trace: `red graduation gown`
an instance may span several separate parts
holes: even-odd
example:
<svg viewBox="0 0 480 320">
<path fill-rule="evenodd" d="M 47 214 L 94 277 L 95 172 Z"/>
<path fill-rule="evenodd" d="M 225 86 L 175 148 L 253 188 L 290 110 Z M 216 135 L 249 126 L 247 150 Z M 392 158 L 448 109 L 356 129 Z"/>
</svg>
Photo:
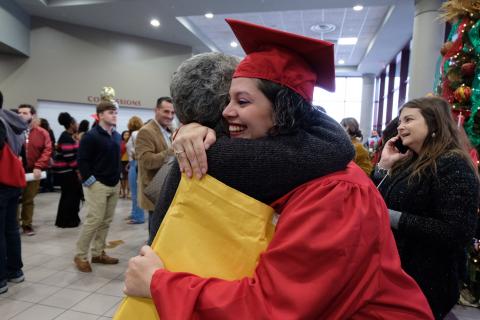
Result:
<svg viewBox="0 0 480 320">
<path fill-rule="evenodd" d="M 154 274 L 151 284 L 151 293 L 161 320 L 184 319 L 385 319 L 433 319 L 428 303 L 418 286 L 401 268 L 400 261 L 389 223 L 387 208 L 372 182 L 357 165 L 350 163 L 346 169 L 311 181 L 297 188 L 275 202 L 273 206 L 280 214 L 274 237 L 267 250 L 261 256 L 253 277 L 234 281 L 227 281 L 214 278 L 202 278 L 186 273 L 177 273 L 159 270 Z"/>
</svg>

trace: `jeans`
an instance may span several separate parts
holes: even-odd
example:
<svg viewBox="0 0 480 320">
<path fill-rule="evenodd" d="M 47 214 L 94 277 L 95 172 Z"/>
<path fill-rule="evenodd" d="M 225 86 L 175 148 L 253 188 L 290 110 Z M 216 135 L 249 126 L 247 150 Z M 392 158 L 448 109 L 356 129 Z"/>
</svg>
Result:
<svg viewBox="0 0 480 320">
<path fill-rule="evenodd" d="M 21 243 L 17 218 L 17 210 L 18 202 L 21 192 L 20 188 L 9 187 L 4 185 L 0 185 L 0 281 L 7 280 L 7 275 L 20 271 L 23 266 L 21 255 Z"/>
<path fill-rule="evenodd" d="M 138 190 L 137 185 L 137 161 L 133 159 L 130 163 L 130 167 L 128 175 L 128 179 L 130 188 L 132 202 L 131 219 L 137 222 L 144 222 L 145 218 L 143 209 L 138 206 L 137 191 Z"/>
</svg>

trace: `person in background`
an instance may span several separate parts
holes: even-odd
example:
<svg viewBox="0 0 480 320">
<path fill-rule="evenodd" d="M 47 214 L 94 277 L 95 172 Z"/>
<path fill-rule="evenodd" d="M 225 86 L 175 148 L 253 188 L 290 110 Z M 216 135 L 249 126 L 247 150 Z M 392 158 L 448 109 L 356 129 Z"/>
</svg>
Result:
<svg viewBox="0 0 480 320">
<path fill-rule="evenodd" d="M 371 135 L 370 136 L 367 140 L 365 144 L 365 146 L 367 149 L 369 153 L 370 158 L 372 158 L 375 152 L 377 151 L 380 140 L 381 139 L 377 131 L 375 129 L 371 131 Z"/>
<path fill-rule="evenodd" d="M 126 145 L 130 137 L 130 131 L 126 130 L 122 132 L 121 137 L 121 144 L 120 148 L 121 158 L 121 169 L 120 184 L 121 182 L 120 189 L 120 197 L 122 198 L 126 198 L 129 196 L 130 192 L 128 182 L 128 169 L 129 171 L 128 165 L 129 161 Z"/>
<path fill-rule="evenodd" d="M 138 206 L 137 193 L 138 188 L 137 185 L 137 161 L 135 157 L 135 142 L 137 137 L 138 131 L 143 125 L 142 119 L 138 116 L 134 116 L 130 118 L 127 126 L 130 133 L 130 137 L 128 141 L 126 146 L 129 159 L 128 181 L 131 193 L 132 203 L 131 212 L 127 220 L 127 223 L 132 224 L 140 224 L 144 223 L 145 218 L 143 209 Z"/>
<path fill-rule="evenodd" d="M 110 265 L 118 263 L 119 259 L 108 256 L 105 252 L 106 240 L 110 225 L 113 219 L 119 194 L 120 165 L 120 136 L 114 129 L 117 123 L 117 107 L 110 101 L 102 101 L 97 105 L 96 110 L 99 121 L 97 125 L 86 133 L 80 142 L 78 157 L 78 165 L 82 181 L 83 189 L 88 210 L 77 243 L 74 262 L 78 270 L 82 272 L 92 272 L 88 256 L 91 251 L 91 262 Z"/>
<path fill-rule="evenodd" d="M 77 138 L 77 123 L 73 117 L 67 112 L 63 112 L 59 114 L 58 121 L 65 129 L 60 136 L 56 147 L 57 155 L 53 167 L 61 188 L 61 194 L 58 207 L 55 225 L 61 228 L 72 228 L 77 227 L 80 223 L 79 212 L 81 199 L 83 199 L 83 193 L 78 170 L 77 157 L 79 145 Z"/>
<path fill-rule="evenodd" d="M 151 121 L 143 126 L 138 132 L 135 142 L 135 156 L 137 160 L 138 170 L 138 194 L 139 206 L 149 212 L 149 226 L 150 228 L 152 215 L 155 205 L 142 192 L 146 188 L 160 168 L 164 165 L 165 161 L 169 156 L 173 155 L 173 151 L 171 147 L 172 124 L 175 114 L 171 98 L 169 97 L 162 97 L 157 100 L 155 111 L 155 118 Z"/>
<path fill-rule="evenodd" d="M 0 183 L 0 295 L 8 291 L 8 282 L 18 283 L 24 281 L 25 278 L 22 269 L 23 265 L 21 255 L 21 240 L 17 220 L 17 210 L 18 202 L 22 189 L 18 186 L 5 185 Z M 0 154 L 6 152 L 7 144 L 15 156 L 19 156 L 24 137 L 22 133 L 27 129 L 27 124 L 16 114 L 8 110 L 3 110 L 3 95 L 0 91 Z M 5 168 L 0 161 L 0 175 L 23 175 L 20 164 L 17 164 L 21 172 L 5 172 L 10 168 Z"/>
<path fill-rule="evenodd" d="M 459 300 L 459 278 L 458 265 L 467 245 L 474 236 L 479 202 L 479 186 L 478 175 L 470 156 L 461 141 L 458 128 L 450 112 L 450 106 L 444 99 L 436 97 L 427 97 L 409 101 L 400 109 L 398 136 L 392 138 L 385 144 L 380 161 L 375 168 L 373 178 L 389 209 L 391 227 L 394 233 L 403 268 L 417 282 L 427 298 L 436 319 L 443 319 Z M 410 150 L 404 154 L 400 153 L 395 144 L 399 140 Z"/>
<path fill-rule="evenodd" d="M 50 163 L 49 167 L 46 171 L 47 176 L 46 179 L 41 180 L 40 185 L 40 192 L 53 192 L 54 190 L 54 176 L 52 170 L 53 159 L 54 157 L 55 152 L 52 152 L 52 155 L 50 159 Z M 55 149 L 55 145 L 56 141 L 55 136 L 53 131 L 50 127 L 48 120 L 44 118 L 40 118 L 39 121 L 39 126 L 46 130 L 49 134 L 51 141 L 52 145 L 52 149 Z"/>
<path fill-rule="evenodd" d="M 89 121 L 84 119 L 84 120 L 81 121 L 78 126 L 78 134 L 77 132 L 78 137 L 78 141 L 80 141 L 85 133 L 89 130 Z"/>
<path fill-rule="evenodd" d="M 349 117 L 350 118 L 345 118 L 341 120 L 340 124 L 344 127 L 347 133 L 350 137 L 353 145 L 355 149 L 355 155 L 354 162 L 369 176 L 372 170 L 372 166 L 369 155 L 368 151 L 362 144 L 362 140 L 363 136 L 361 130 L 359 129 L 359 125 L 356 119 Z"/>
<path fill-rule="evenodd" d="M 25 173 L 33 173 L 34 181 L 27 181 L 27 185 L 22 193 L 20 217 L 23 231 L 26 235 L 31 236 L 36 235 L 32 225 L 34 210 L 34 199 L 39 189 L 41 176 L 41 172 L 49 168 L 52 151 L 52 145 L 49 133 L 44 129 L 40 127 L 36 124 L 36 111 L 34 107 L 27 104 L 23 104 L 18 107 L 19 114 L 29 125 L 25 137 L 25 154 L 26 164 Z"/>
<path fill-rule="evenodd" d="M 397 116 L 396 118 L 392 119 L 386 126 L 382 133 L 382 135 L 379 142 L 378 141 L 378 146 L 372 158 L 372 164 L 374 168 L 376 165 L 380 160 L 383 149 L 386 142 L 398 134 L 398 133 L 397 129 L 399 121 Z M 374 171 L 373 169 L 370 174 L 373 175 Z"/>
</svg>

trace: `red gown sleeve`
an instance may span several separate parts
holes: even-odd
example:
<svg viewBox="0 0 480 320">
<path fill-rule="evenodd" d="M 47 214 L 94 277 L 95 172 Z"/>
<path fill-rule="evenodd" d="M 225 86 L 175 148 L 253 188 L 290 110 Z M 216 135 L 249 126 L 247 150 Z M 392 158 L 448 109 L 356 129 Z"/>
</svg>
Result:
<svg viewBox="0 0 480 320">
<path fill-rule="evenodd" d="M 254 276 L 236 281 L 228 281 L 212 278 L 205 279 L 186 273 L 176 273 L 160 270 L 153 275 L 151 286 L 151 293 L 161 320 L 184 319 L 367 319 L 379 315 L 371 313 L 364 307 L 378 295 L 380 283 L 379 269 L 382 246 L 381 241 L 389 227 L 386 209 L 377 191 L 369 181 L 363 185 L 338 180 L 318 179 L 322 183 L 307 183 L 288 195 L 288 199 L 281 212 L 275 235 L 266 252 L 262 254 Z M 403 317 L 403 313 L 396 313 L 403 319 L 429 319 L 429 317 Z M 355 317 L 363 312 L 365 317 Z M 419 302 L 413 296 L 413 303 Z M 396 262 L 399 268 L 398 254 Z M 426 303 L 423 299 L 419 304 Z M 395 298 L 402 299 L 401 295 Z M 414 285 L 415 290 L 420 290 Z"/>
</svg>

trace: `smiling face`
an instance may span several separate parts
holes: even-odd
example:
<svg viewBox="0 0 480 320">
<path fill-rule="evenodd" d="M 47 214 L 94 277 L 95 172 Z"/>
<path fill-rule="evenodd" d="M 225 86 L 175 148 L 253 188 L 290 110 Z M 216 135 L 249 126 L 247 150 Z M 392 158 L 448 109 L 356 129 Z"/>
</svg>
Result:
<svg viewBox="0 0 480 320">
<path fill-rule="evenodd" d="M 171 126 L 173 120 L 175 115 L 173 104 L 167 101 L 162 101 L 160 105 L 155 108 L 155 118 L 158 123 L 163 127 L 165 128 Z"/>
<path fill-rule="evenodd" d="M 273 108 L 272 104 L 264 94 L 259 90 L 257 79 L 247 78 L 233 78 L 229 92 L 230 98 L 229 103 L 223 112 L 223 116 L 228 123 L 229 133 L 232 138 L 256 139 L 266 136 L 268 132 L 273 126 Z"/>
<path fill-rule="evenodd" d="M 416 153 L 419 154 L 422 148 L 424 142 L 426 138 L 429 133 L 429 129 L 425 120 L 418 108 L 410 108 L 404 107 L 401 111 L 399 118 L 398 134 L 400 135 L 403 144 L 412 150 Z"/>
</svg>

